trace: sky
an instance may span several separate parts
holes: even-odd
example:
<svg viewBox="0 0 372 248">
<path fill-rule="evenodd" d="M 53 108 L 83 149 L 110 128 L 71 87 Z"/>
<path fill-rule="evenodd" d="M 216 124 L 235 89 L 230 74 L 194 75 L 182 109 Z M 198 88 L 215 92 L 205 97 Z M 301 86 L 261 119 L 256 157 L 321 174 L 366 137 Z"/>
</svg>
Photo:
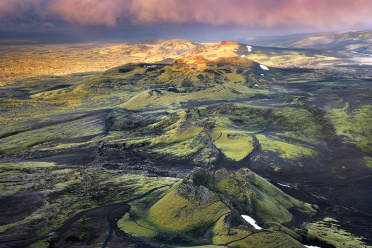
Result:
<svg viewBox="0 0 372 248">
<path fill-rule="evenodd" d="M 183 38 L 195 41 L 206 41 L 229 40 L 257 36 L 266 36 L 348 30 L 372 30 L 372 0 L 0 0 L 0 39 L 28 39 L 58 41 L 121 40 L 133 40 L 162 38 L 166 39 L 177 38 Z"/>
</svg>

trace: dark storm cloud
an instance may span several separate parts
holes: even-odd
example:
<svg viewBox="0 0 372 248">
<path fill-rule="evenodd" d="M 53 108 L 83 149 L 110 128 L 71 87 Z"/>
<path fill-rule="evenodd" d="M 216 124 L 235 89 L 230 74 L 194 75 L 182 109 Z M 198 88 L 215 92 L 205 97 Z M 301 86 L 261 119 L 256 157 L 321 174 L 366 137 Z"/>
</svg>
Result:
<svg viewBox="0 0 372 248">
<path fill-rule="evenodd" d="M 51 12 L 58 16 L 67 22 L 74 23 L 81 25 L 103 25 L 111 27 L 118 25 L 118 20 L 130 17 L 130 7 L 133 1 L 131 0 L 106 0 L 102 1 L 94 0 L 50 0 L 48 6 Z"/>
<path fill-rule="evenodd" d="M 31 24 L 37 22 L 37 23 L 42 22 L 47 19 L 46 15 L 50 12 L 46 8 L 45 1 L 41 0 L 0 0 L 0 19 L 1 23 L 18 23 Z"/>
</svg>

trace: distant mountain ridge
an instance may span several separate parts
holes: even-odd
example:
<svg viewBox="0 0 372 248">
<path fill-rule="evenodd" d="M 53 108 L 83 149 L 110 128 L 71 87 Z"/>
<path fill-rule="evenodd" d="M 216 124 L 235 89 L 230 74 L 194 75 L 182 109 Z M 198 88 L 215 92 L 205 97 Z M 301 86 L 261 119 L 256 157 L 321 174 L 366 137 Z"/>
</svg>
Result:
<svg viewBox="0 0 372 248">
<path fill-rule="evenodd" d="M 272 47 L 289 48 L 307 49 L 326 50 L 343 51 L 356 50 L 368 52 L 372 52 L 372 31 L 342 31 L 344 32 L 320 33 L 287 35 L 287 36 L 268 37 L 256 38 L 247 38 L 239 41 L 244 43 L 248 43 L 253 45 L 268 46 Z"/>
</svg>

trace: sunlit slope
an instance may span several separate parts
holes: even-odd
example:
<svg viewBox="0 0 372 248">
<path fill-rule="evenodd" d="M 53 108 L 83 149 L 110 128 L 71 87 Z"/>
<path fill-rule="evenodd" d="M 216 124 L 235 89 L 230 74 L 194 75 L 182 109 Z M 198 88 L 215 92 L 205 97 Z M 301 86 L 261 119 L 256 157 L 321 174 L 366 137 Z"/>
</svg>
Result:
<svg viewBox="0 0 372 248">
<path fill-rule="evenodd" d="M 230 57 L 237 56 L 238 54 L 238 50 L 240 46 L 238 43 L 229 41 L 223 41 L 219 43 L 214 45 L 206 45 L 198 47 L 195 48 L 183 54 L 184 57 L 190 57 L 199 56 L 204 57 L 210 60 L 212 60 L 216 59 L 220 57 Z"/>
<path fill-rule="evenodd" d="M 122 44 L 105 42 L 91 43 L 65 44 L 40 45 L 36 44 L 24 45 L 0 45 L 0 86 L 13 83 L 28 78 L 43 76 L 61 76 L 78 73 L 83 73 L 102 72 L 110 68 L 127 63 L 134 62 L 155 62 L 170 58 L 176 58 L 188 51 L 200 45 L 184 40 L 177 39 L 147 44 L 137 43 L 133 44 L 129 43 Z"/>
<path fill-rule="evenodd" d="M 272 50 L 268 51 L 262 48 L 258 49 L 254 48 L 250 53 L 246 46 L 235 42 L 227 41 L 212 45 L 203 45 L 179 39 L 173 40 L 152 40 L 136 43 L 92 43 L 41 45 L 36 44 L 24 45 L 0 45 L 0 86 L 14 83 L 35 77 L 39 77 L 64 76 L 74 74 L 102 72 L 110 68 L 127 63 L 152 63 L 199 56 L 212 60 L 222 57 L 248 56 L 248 58 L 261 63 L 266 63 L 269 65 L 295 65 L 307 61 L 316 61 L 321 60 L 334 59 L 332 55 L 319 53 L 304 52 L 293 50 Z M 27 81 L 23 84 L 27 85 Z"/>
<path fill-rule="evenodd" d="M 189 57 L 196 56 L 200 56 L 212 60 L 222 57 L 232 57 L 237 56 L 258 62 L 267 66 L 284 67 L 294 67 L 300 65 L 306 65 L 309 63 L 316 61 L 336 60 L 340 57 L 335 53 L 327 52 L 329 53 L 307 50 L 291 49 L 287 49 L 271 47 L 251 46 L 229 41 L 224 41 L 214 45 L 206 45 L 195 48 L 183 54 L 183 56 Z M 248 42 L 242 41 L 242 43 L 250 44 Z"/>
</svg>

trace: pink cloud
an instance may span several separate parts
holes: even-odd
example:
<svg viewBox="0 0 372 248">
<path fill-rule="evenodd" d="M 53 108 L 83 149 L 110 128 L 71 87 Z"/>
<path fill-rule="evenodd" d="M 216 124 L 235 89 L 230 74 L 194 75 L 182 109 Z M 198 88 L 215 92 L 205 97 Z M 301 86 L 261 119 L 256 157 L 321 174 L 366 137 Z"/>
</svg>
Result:
<svg viewBox="0 0 372 248">
<path fill-rule="evenodd" d="M 368 0 L 286 0 L 279 1 L 275 0 L 201 0 L 134 0 L 131 7 L 131 12 L 134 17 L 136 22 L 144 23 L 161 22 L 174 22 L 178 23 L 189 22 L 195 22 L 214 25 L 229 24 L 237 24 L 243 26 L 273 27 L 294 26 L 331 27 L 333 28 L 347 26 L 358 23 L 371 23 L 372 19 L 372 1 Z"/>
<path fill-rule="evenodd" d="M 361 22 L 367 24 L 372 22 L 372 1 L 366 0 L 355 0 L 351 1 L 347 0 L 313 0 L 309 1 L 297 0 L 289 0 L 279 8 L 275 9 L 271 14 L 266 16 L 266 18 L 268 25 L 275 26 L 276 24 L 298 26 L 304 26 L 320 28 L 324 27 L 333 28 L 340 28 L 352 26 Z"/>
<path fill-rule="evenodd" d="M 24 22 L 35 20 L 41 22 L 51 22 L 57 18 L 66 22 L 83 26 L 90 25 L 117 26 L 124 22 L 137 24 L 156 23 L 196 23 L 212 25 L 219 25 L 232 24 L 249 27 L 264 27 L 279 28 L 287 27 L 328 28 L 332 29 L 352 27 L 356 25 L 372 25 L 372 0 L 366 0 L 235 0 L 0 0 L 0 21 L 5 22 L 19 21 Z"/>
</svg>

